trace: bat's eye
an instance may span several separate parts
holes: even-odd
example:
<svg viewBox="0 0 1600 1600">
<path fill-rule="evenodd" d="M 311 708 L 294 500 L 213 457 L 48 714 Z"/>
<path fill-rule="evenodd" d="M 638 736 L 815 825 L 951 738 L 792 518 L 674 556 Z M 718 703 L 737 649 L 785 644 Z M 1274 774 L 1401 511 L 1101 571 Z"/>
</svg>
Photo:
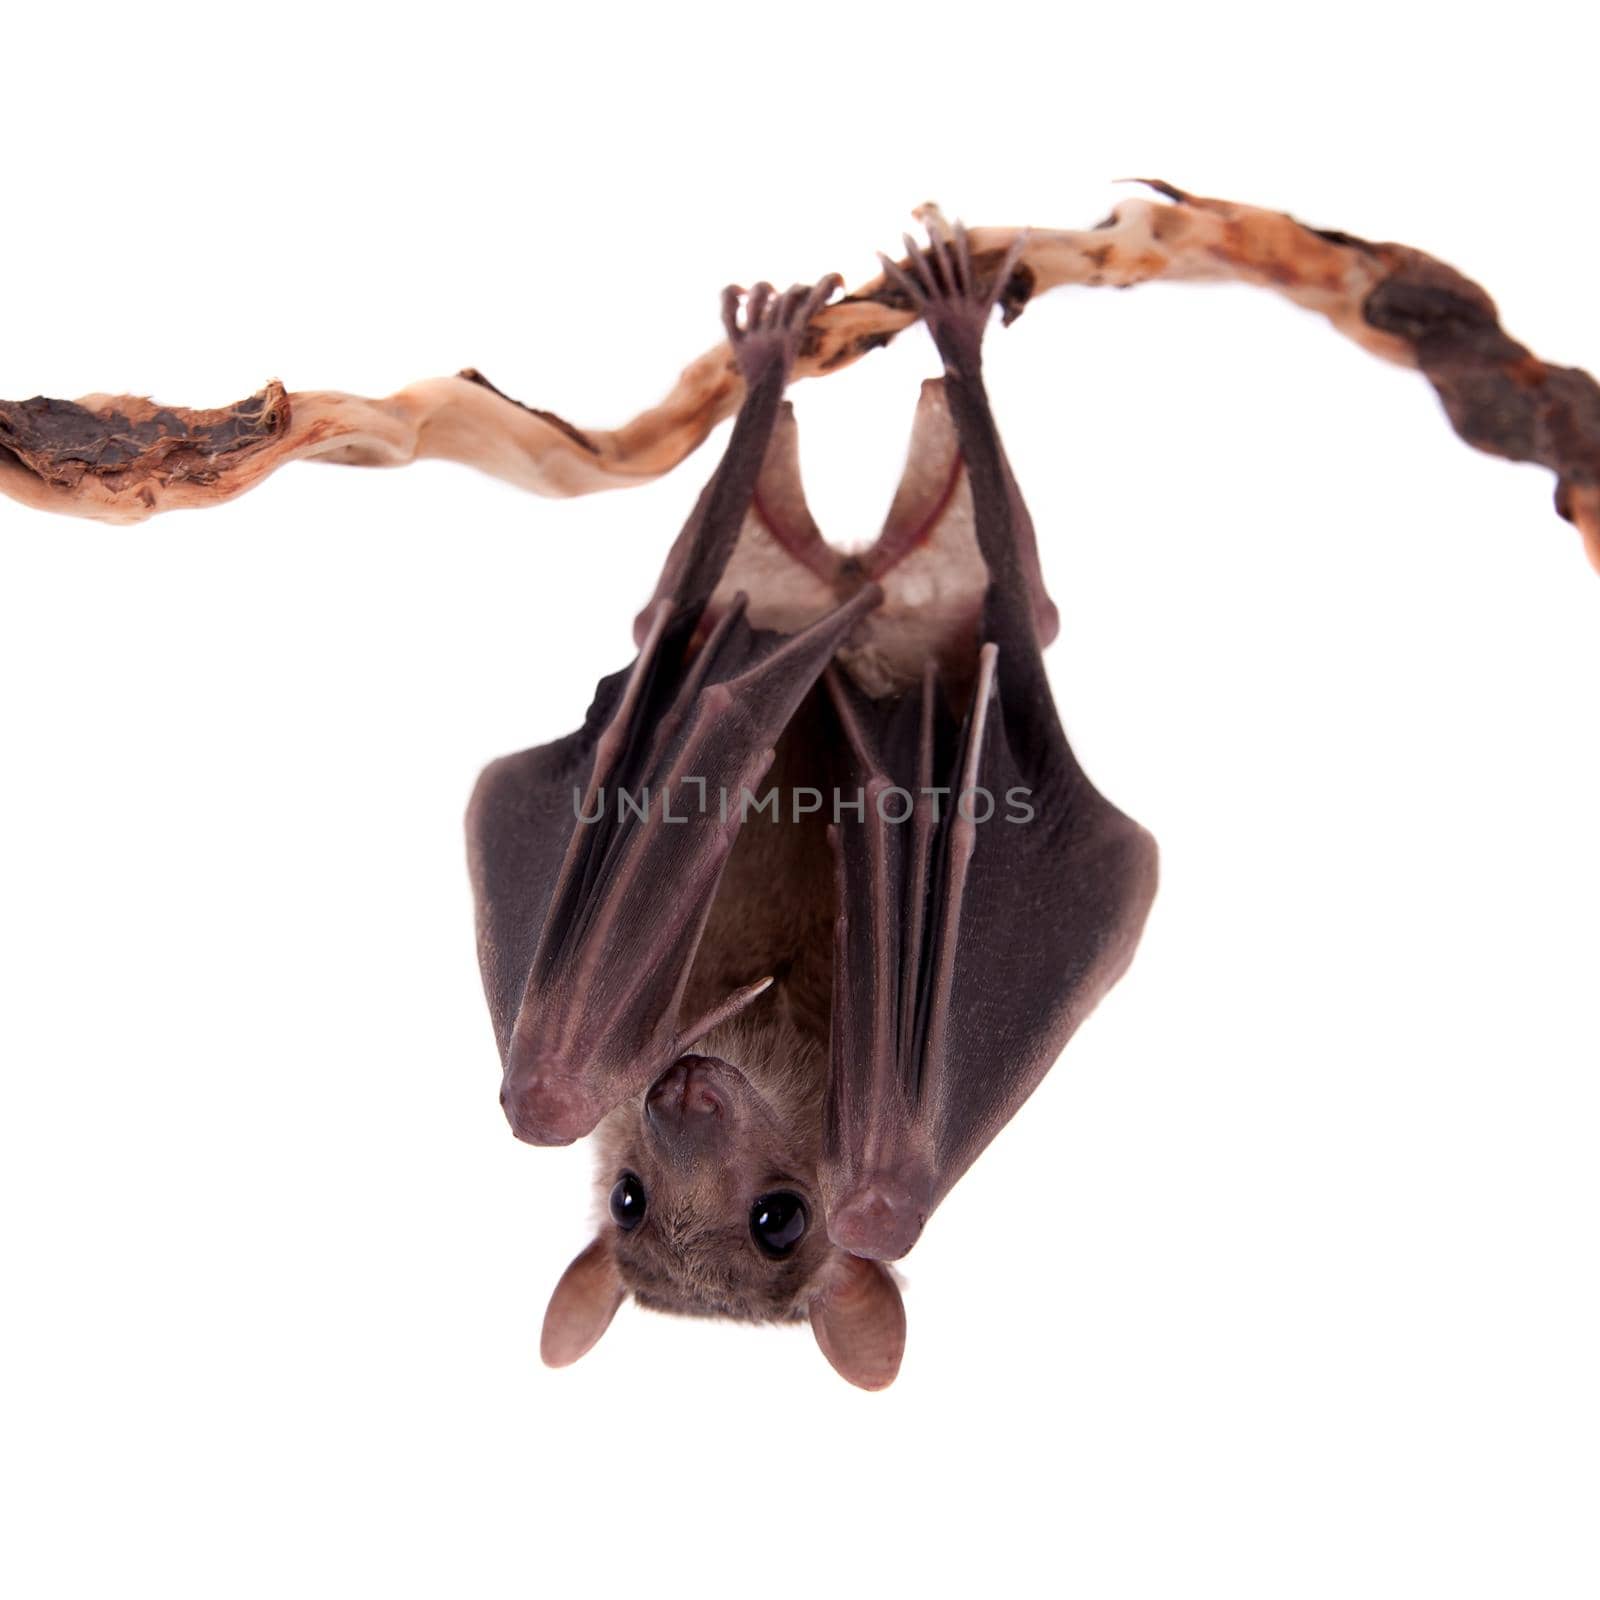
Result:
<svg viewBox="0 0 1600 1600">
<path fill-rule="evenodd" d="M 752 1207 L 750 1219 L 751 1234 L 759 1248 L 772 1259 L 780 1259 L 793 1251 L 805 1233 L 808 1223 L 808 1216 L 804 1203 L 798 1195 L 788 1192 L 777 1192 L 759 1197 Z"/>
<path fill-rule="evenodd" d="M 637 1177 L 630 1173 L 620 1178 L 613 1188 L 609 1198 L 610 1215 L 619 1228 L 629 1233 L 640 1224 L 645 1214 L 647 1198 L 643 1185 Z"/>
</svg>

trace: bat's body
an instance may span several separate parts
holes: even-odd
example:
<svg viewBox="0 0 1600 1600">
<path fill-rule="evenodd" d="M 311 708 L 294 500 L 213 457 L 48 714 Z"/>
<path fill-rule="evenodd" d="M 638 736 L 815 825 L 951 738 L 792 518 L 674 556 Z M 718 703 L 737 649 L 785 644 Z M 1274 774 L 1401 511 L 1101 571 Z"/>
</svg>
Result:
<svg viewBox="0 0 1600 1600">
<path fill-rule="evenodd" d="M 851 558 L 825 544 L 805 507 L 783 386 L 822 291 L 753 292 L 742 331 L 727 317 L 747 391 L 728 449 L 637 623 L 638 661 L 601 685 L 585 727 L 567 739 L 493 764 L 480 781 L 468 819 L 482 965 L 505 1068 L 502 1101 L 520 1138 L 561 1144 L 599 1128 L 600 1179 L 612 1217 L 558 1286 L 545 1324 L 546 1359 L 572 1361 L 598 1338 L 626 1292 L 652 1306 L 771 1321 L 809 1315 L 825 1354 L 847 1378 L 871 1388 L 893 1379 L 905 1329 L 898 1291 L 883 1262 L 907 1253 L 933 1209 L 1036 1085 L 1074 1029 L 1129 962 L 1156 885 L 1154 842 L 1092 789 L 1057 723 L 1039 651 L 1055 631 L 1030 525 L 990 416 L 979 363 L 983 329 L 1011 262 L 980 293 L 961 234 L 891 276 L 926 321 L 945 360 L 944 381 L 925 386 L 905 477 L 879 542 Z"/>
</svg>

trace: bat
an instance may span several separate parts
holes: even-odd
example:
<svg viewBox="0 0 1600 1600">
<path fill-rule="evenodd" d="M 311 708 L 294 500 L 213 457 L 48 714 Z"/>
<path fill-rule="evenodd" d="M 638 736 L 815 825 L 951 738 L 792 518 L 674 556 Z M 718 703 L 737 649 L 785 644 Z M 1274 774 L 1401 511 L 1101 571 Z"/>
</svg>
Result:
<svg viewBox="0 0 1600 1600">
<path fill-rule="evenodd" d="M 172 505 L 217 503 L 302 454 L 361 465 L 448 454 L 547 493 L 579 493 L 667 471 L 738 403 L 733 437 L 635 626 L 636 662 L 600 684 L 583 726 L 569 737 L 493 764 L 481 778 L 467 817 L 480 961 L 502 1064 L 502 1102 L 515 1133 L 535 1145 L 595 1136 L 604 1222 L 552 1296 L 542 1350 L 558 1366 L 591 1349 L 626 1296 L 661 1309 L 765 1320 L 810 1320 L 827 1359 L 864 1388 L 892 1381 L 904 1341 L 904 1310 L 892 1271 L 944 1197 L 1038 1083 L 1075 1028 L 1130 962 L 1156 885 L 1155 844 L 1087 782 L 1063 736 L 1040 660 L 1058 625 L 1043 585 L 1033 533 L 982 386 L 982 335 L 997 303 L 1008 320 L 1052 285 L 1234 277 L 1275 287 L 1377 354 L 1421 369 L 1459 435 L 1478 448 L 1555 470 L 1558 506 L 1600 565 L 1600 390 L 1585 372 L 1546 364 L 1504 332 L 1484 290 L 1431 256 L 1154 183 L 1171 205 L 1131 202 L 1090 231 L 952 230 L 929 208 L 930 245 L 837 303 L 833 284 L 725 295 L 728 342 L 687 368 L 668 402 L 620 432 L 591 432 L 504 396 L 473 369 L 378 402 L 271 386 L 234 407 L 203 413 L 124 396 L 0 403 L 0 492 L 53 509 L 127 522 Z M 785 389 L 791 378 L 838 371 L 920 319 L 932 332 L 944 374 L 924 387 L 904 478 L 878 542 L 854 556 L 828 546 L 807 510 Z"/>
<path fill-rule="evenodd" d="M 851 1384 L 878 1390 L 897 1375 L 906 1317 L 891 1263 L 912 1249 L 932 1212 L 1039 1083 L 1075 1029 L 1130 963 L 1157 885 L 1155 841 L 1095 789 L 1074 758 L 1056 713 L 1041 656 L 1058 625 L 1041 579 L 1035 536 L 989 409 L 980 360 L 985 328 L 1019 261 L 1023 240 L 986 255 L 936 217 L 903 268 L 885 260 L 886 289 L 928 326 L 944 368 L 922 388 L 905 474 L 878 542 L 854 557 L 828 546 L 806 508 L 785 386 L 837 278 L 808 289 L 725 291 L 723 317 L 746 391 L 725 453 L 669 555 L 652 600 L 635 624 L 636 661 L 600 683 L 583 726 L 568 737 L 491 763 L 479 779 L 466 816 L 480 965 L 502 1064 L 501 1101 L 515 1135 L 537 1145 L 595 1136 L 602 1223 L 554 1289 L 541 1335 L 544 1360 L 561 1367 L 590 1350 L 627 1297 L 650 1309 L 760 1321 L 809 1321 L 822 1354 Z"/>
</svg>

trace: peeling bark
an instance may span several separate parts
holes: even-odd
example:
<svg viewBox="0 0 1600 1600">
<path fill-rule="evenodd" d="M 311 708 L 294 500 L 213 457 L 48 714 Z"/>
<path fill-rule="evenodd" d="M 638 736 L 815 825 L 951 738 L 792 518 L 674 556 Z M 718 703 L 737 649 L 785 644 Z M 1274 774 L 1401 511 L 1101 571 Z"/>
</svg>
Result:
<svg viewBox="0 0 1600 1600">
<path fill-rule="evenodd" d="M 289 393 L 276 380 L 248 399 L 213 412 L 162 406 L 128 396 L 0 403 L 0 490 L 30 506 L 117 522 L 139 521 L 157 511 L 219 503 L 246 491 L 289 460 L 315 458 L 349 465 L 394 466 L 429 457 L 459 461 L 539 494 L 568 496 L 655 478 L 678 464 L 738 405 L 741 381 L 725 344 L 691 362 L 663 402 L 616 430 L 580 429 L 557 415 L 513 401 L 474 369 L 413 385 L 384 400 L 320 391 Z M 1580 369 L 1547 365 L 1502 330 L 1491 297 L 1451 267 L 1408 247 L 1308 227 L 1288 215 L 1192 195 L 1152 180 L 1167 203 L 1132 199 L 1088 231 L 1034 229 L 1001 297 L 1006 321 L 1014 320 L 1033 296 L 1063 285 L 1126 287 L 1149 281 L 1242 281 L 1266 287 L 1325 317 L 1340 331 L 1380 358 L 1419 368 L 1437 391 L 1453 428 L 1472 446 L 1513 460 L 1537 462 L 1557 474 L 1556 509 L 1579 528 L 1593 564 L 1600 570 L 1600 385 Z M 796 376 L 831 374 L 885 344 L 914 319 L 910 307 L 881 276 L 818 314 L 806 338 Z M 1018 230 L 978 227 L 970 231 L 977 269 L 993 271 Z"/>
</svg>

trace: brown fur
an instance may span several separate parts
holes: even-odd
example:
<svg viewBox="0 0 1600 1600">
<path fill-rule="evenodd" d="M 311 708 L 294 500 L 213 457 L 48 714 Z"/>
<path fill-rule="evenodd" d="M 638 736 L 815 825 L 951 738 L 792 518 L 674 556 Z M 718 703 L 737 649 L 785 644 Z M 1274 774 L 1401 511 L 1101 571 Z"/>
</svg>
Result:
<svg viewBox="0 0 1600 1600">
<path fill-rule="evenodd" d="M 904 1348 L 905 1316 L 896 1280 L 882 1260 L 883 1225 L 923 1217 L 874 1188 L 834 1215 L 823 1173 L 841 871 L 828 837 L 835 806 L 860 802 L 840 791 L 839 773 L 860 771 L 858 738 L 831 690 L 819 684 L 788 717 L 758 795 L 701 795 L 697 803 L 743 812 L 733 848 L 721 871 L 680 1003 L 692 1017 L 767 979 L 771 986 L 747 1009 L 695 1041 L 692 1052 L 604 1117 L 596 1130 L 598 1226 L 593 1244 L 565 1273 L 547 1312 L 546 1343 L 559 1354 L 590 1348 L 626 1294 L 649 1309 L 758 1322 L 810 1321 L 822 1353 L 848 1381 L 872 1390 L 893 1381 Z M 875 700 L 893 698 L 936 675 L 945 693 L 964 700 L 977 684 L 981 624 L 995 577 L 979 543 L 970 464 L 962 458 L 946 386 L 935 380 L 924 385 L 905 474 L 877 543 L 848 557 L 826 545 L 804 501 L 792 411 L 781 410 L 736 540 L 699 619 L 704 639 L 720 617 L 738 610 L 756 628 L 797 635 L 873 584 L 877 602 L 834 647 L 843 673 Z M 778 1257 L 752 1234 L 757 1201 L 780 1190 L 801 1197 L 805 1231 Z M 656 603 L 678 596 L 697 568 L 716 479 L 666 561 Z M 1043 591 L 1031 525 L 1017 500 L 1009 524 L 1039 637 L 1054 633 L 1054 611 Z M 618 1186 L 627 1213 L 614 1222 L 609 1203 Z M 659 613 L 652 607 L 635 624 L 646 637 Z M 859 1250 L 842 1221 L 868 1246 Z"/>
<path fill-rule="evenodd" d="M 797 787 L 830 790 L 831 774 L 815 770 L 831 727 L 818 690 L 803 704 L 780 741 L 762 788 L 780 792 L 781 817 L 752 813 L 729 857 L 689 982 L 683 1013 L 693 1016 L 744 985 L 771 974 L 776 983 L 750 1010 L 695 1044 L 696 1054 L 716 1058 L 734 1086 L 738 1122 L 711 1157 L 692 1163 L 671 1160 L 645 1115 L 645 1093 L 612 1110 L 597 1130 L 598 1237 L 608 1241 L 621 1283 L 638 1303 L 651 1309 L 752 1321 L 797 1321 L 840 1265 L 841 1252 L 828 1243 L 817 1177 L 831 1001 L 835 870 L 827 835 L 828 809 L 794 819 L 791 795 Z M 816 533 L 800 486 L 794 424 L 787 410 L 764 464 L 761 505 L 751 510 L 710 608 L 713 614 L 743 592 L 757 626 L 794 632 L 831 608 L 844 590 L 874 576 L 886 597 L 841 655 L 855 679 L 877 694 L 907 686 L 932 657 L 957 693 L 975 673 L 978 616 L 988 576 L 974 534 L 971 488 L 959 460 L 942 382 L 925 384 L 905 473 L 879 544 L 853 559 L 821 546 L 836 564 L 831 583 L 799 560 Z M 750 1236 L 749 1212 L 754 1199 L 777 1188 L 799 1193 L 812 1221 L 795 1254 L 780 1263 L 765 1258 Z M 617 1229 L 606 1212 L 610 1190 L 625 1172 L 637 1176 L 649 1196 L 644 1222 L 630 1234 Z"/>
<path fill-rule="evenodd" d="M 597 1129 L 599 1232 L 608 1235 L 621 1280 L 639 1304 L 654 1309 L 766 1322 L 801 1319 L 834 1250 L 826 1238 L 816 1175 L 826 1060 L 822 1042 L 790 1022 L 782 997 L 769 994 L 747 1013 L 709 1035 L 697 1049 L 726 1065 L 732 1125 L 714 1148 L 689 1156 L 663 1143 L 645 1115 L 643 1095 L 616 1108 Z M 793 1255 L 776 1263 L 761 1253 L 749 1234 L 750 1207 L 759 1194 L 791 1189 L 805 1200 L 813 1223 Z M 613 1227 L 604 1209 L 612 1187 L 625 1172 L 638 1176 L 649 1197 L 644 1221 L 629 1234 Z"/>
</svg>

